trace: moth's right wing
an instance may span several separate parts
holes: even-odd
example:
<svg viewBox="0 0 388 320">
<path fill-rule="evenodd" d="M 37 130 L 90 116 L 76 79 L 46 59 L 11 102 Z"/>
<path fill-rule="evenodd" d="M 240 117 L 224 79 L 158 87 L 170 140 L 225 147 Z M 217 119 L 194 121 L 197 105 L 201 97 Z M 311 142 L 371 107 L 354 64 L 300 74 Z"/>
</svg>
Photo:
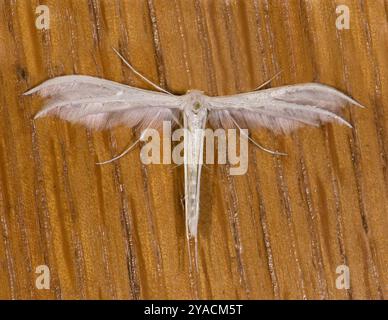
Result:
<svg viewBox="0 0 388 320">
<path fill-rule="evenodd" d="M 153 126 L 159 126 L 163 120 L 173 120 L 179 117 L 179 112 L 181 109 L 181 104 L 178 96 L 136 88 L 100 78 L 78 75 L 71 75 L 54 78 L 47 81 L 25 93 L 27 95 L 37 93 L 45 99 L 45 103 L 44 108 L 34 117 L 37 118 L 49 115 L 54 115 L 74 123 L 80 123 L 92 129 L 106 129 L 118 125 L 124 125 L 130 127 L 138 126 L 142 128 L 149 127 L 152 121 Z"/>
<path fill-rule="evenodd" d="M 357 102 L 343 93 L 331 87 L 316 83 L 305 83 L 303 84 L 291 85 L 229 96 L 217 97 L 207 97 L 210 110 L 209 121 L 217 120 L 223 127 L 234 126 L 241 122 L 241 126 L 247 125 L 249 129 L 262 128 L 266 128 L 276 133 L 288 133 L 302 126 L 307 125 L 317 126 L 327 122 L 334 122 L 352 127 L 341 115 L 342 109 L 349 103 L 363 107 Z"/>
</svg>

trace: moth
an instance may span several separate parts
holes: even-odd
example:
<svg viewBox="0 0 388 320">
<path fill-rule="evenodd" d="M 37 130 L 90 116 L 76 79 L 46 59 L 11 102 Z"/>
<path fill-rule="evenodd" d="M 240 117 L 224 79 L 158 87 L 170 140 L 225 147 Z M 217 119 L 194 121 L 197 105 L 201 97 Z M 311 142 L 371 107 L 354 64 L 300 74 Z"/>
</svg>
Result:
<svg viewBox="0 0 388 320">
<path fill-rule="evenodd" d="M 204 138 L 197 129 L 204 129 L 208 121 L 213 127 L 238 128 L 241 134 L 241 127 L 246 125 L 248 129 L 265 128 L 277 133 L 286 134 L 305 125 L 318 126 L 323 123 L 332 122 L 352 127 L 341 115 L 341 111 L 347 103 L 363 107 L 358 102 L 334 88 L 318 83 L 307 83 L 277 87 L 258 91 L 263 86 L 267 84 L 270 80 L 251 92 L 225 96 L 211 97 L 198 90 L 189 90 L 185 95 L 176 95 L 171 93 L 150 81 L 131 66 L 120 53 L 115 50 L 120 59 L 138 76 L 151 85 L 158 91 L 145 90 L 95 77 L 80 75 L 61 76 L 49 80 L 25 93 L 27 95 L 36 93 L 47 99 L 43 109 L 34 118 L 53 115 L 71 122 L 82 124 L 91 129 L 107 129 L 120 125 L 144 129 L 160 125 L 161 121 L 170 121 L 179 123 L 179 119 L 183 117 L 183 126 L 191 135 L 184 145 L 185 216 L 187 240 L 193 239 L 197 245 L 197 236 L 199 213 L 202 160 L 204 149 Z M 138 143 L 140 139 L 116 157 L 99 164 L 105 164 L 116 160 L 128 153 Z M 284 153 L 270 150 L 262 146 L 248 136 L 249 140 L 259 148 L 274 155 L 284 155 Z"/>
</svg>

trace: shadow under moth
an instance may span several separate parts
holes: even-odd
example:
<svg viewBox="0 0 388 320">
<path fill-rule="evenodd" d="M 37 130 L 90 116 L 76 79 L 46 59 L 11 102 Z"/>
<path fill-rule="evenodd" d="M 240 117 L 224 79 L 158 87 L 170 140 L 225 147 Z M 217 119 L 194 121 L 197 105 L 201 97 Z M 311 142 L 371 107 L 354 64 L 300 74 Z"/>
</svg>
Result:
<svg viewBox="0 0 388 320">
<path fill-rule="evenodd" d="M 268 81 L 254 91 L 226 96 L 211 97 L 198 90 L 189 90 L 185 95 L 175 95 L 153 83 L 137 71 L 115 50 L 124 63 L 137 75 L 155 88 L 158 92 L 133 87 L 95 77 L 79 75 L 62 76 L 51 79 L 25 93 L 27 95 L 38 93 L 47 100 L 44 107 L 34 118 L 38 118 L 50 115 L 54 115 L 74 123 L 80 123 L 92 129 L 107 129 L 120 125 L 145 129 L 159 126 L 163 120 L 179 123 L 179 119 L 183 118 L 183 127 L 190 136 L 184 138 L 185 221 L 190 260 L 190 240 L 194 238 L 195 248 L 195 261 L 197 266 L 197 234 L 199 214 L 201 171 L 204 148 L 204 136 L 197 132 L 204 130 L 208 120 L 212 127 L 235 128 L 240 130 L 243 122 L 249 129 L 266 128 L 276 133 L 286 134 L 304 125 L 317 126 L 330 121 L 352 127 L 340 114 L 344 106 L 349 103 L 362 107 L 359 103 L 343 93 L 331 87 L 317 83 L 306 83 L 273 88 L 257 91 L 272 80 Z M 123 152 L 113 159 L 99 164 L 105 164 L 119 159 L 131 150 L 140 140 L 139 139 Z M 285 155 L 279 152 L 268 150 L 247 136 L 247 138 L 259 148 L 274 155 Z"/>
</svg>

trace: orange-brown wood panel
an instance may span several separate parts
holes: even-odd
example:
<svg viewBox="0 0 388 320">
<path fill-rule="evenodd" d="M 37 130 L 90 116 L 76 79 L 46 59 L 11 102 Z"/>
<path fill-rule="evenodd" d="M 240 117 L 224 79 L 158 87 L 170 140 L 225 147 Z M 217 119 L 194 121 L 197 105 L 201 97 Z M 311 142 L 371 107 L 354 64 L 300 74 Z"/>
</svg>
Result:
<svg viewBox="0 0 388 320">
<path fill-rule="evenodd" d="M 0 299 L 214 299 L 383 299 L 387 297 L 388 233 L 388 46 L 387 1 L 325 0 L 76 0 L 0 0 L 0 255 Z M 364 104 L 366 109 L 350 107 L 344 112 L 354 129 L 336 125 L 326 125 L 321 128 L 303 128 L 288 136 L 276 136 L 265 130 L 254 131 L 252 136 L 264 145 L 288 152 L 288 157 L 272 156 L 250 145 L 248 173 L 241 176 L 231 176 L 225 165 L 208 165 L 203 169 L 199 231 L 199 271 L 190 270 L 185 235 L 184 213 L 181 202 L 183 195 L 183 169 L 174 165 L 143 165 L 139 159 L 140 147 L 113 164 L 97 166 L 96 162 L 111 158 L 133 140 L 135 132 L 123 127 L 107 131 L 91 131 L 55 118 L 31 120 L 42 105 L 41 98 L 21 96 L 27 89 L 57 75 L 81 74 L 101 77 L 141 88 L 152 89 L 128 69 L 111 50 L 116 47 L 144 75 L 172 92 L 182 94 L 192 88 L 201 89 L 211 96 L 250 91 L 282 69 L 281 75 L 271 82 L 271 86 L 308 82 L 318 82 L 334 86 Z M 351 286 L 349 290 L 336 289 L 336 269 L 340 264 L 349 266 Z M 40 31 L 36 26 L 36 7 L 41 4 L 49 6 L 50 29 Z M 36 288 L 36 268 L 41 265 L 50 267 L 50 290 Z M 336 29 L 337 6 L 343 4 L 349 7 L 350 29 Z"/>
</svg>

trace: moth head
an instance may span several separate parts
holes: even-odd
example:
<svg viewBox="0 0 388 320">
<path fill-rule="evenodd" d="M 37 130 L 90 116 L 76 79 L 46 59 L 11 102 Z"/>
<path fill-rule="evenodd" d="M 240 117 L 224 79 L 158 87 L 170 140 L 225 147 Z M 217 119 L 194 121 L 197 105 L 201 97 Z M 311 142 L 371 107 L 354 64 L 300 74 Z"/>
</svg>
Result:
<svg viewBox="0 0 388 320">
<path fill-rule="evenodd" d="M 203 91 L 195 90 L 189 90 L 186 95 L 187 99 L 187 105 L 190 110 L 191 111 L 197 114 L 198 113 L 203 109 L 204 109 L 204 95 Z"/>
<path fill-rule="evenodd" d="M 197 101 L 195 102 L 194 103 L 192 107 L 192 109 L 194 113 L 198 113 L 202 107 L 201 103 Z"/>
</svg>

